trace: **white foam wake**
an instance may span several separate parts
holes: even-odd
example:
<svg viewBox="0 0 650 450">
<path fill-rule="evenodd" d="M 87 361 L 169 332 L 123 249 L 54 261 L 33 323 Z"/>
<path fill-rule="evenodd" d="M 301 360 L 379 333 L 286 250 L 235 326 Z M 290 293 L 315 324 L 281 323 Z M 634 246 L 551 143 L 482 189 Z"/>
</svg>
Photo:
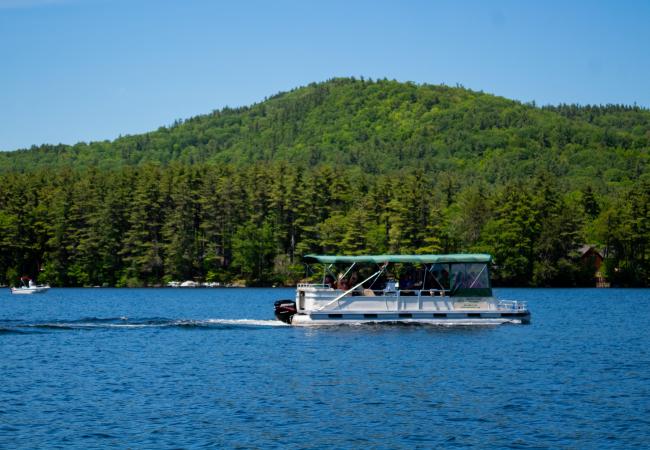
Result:
<svg viewBox="0 0 650 450">
<path fill-rule="evenodd" d="M 209 319 L 204 322 L 211 324 L 233 325 L 252 326 L 261 326 L 278 327 L 288 326 L 288 324 L 281 322 L 277 320 L 268 320 L 246 319 Z"/>
<path fill-rule="evenodd" d="M 130 319 L 126 317 L 112 318 L 93 318 L 65 321 L 65 320 L 30 323 L 9 324 L 11 328 L 26 328 L 67 330 L 84 329 L 127 329 L 150 328 L 216 328 L 251 327 L 269 327 L 288 326 L 284 323 L 276 320 L 242 319 L 178 319 L 156 318 L 140 318 Z"/>
</svg>

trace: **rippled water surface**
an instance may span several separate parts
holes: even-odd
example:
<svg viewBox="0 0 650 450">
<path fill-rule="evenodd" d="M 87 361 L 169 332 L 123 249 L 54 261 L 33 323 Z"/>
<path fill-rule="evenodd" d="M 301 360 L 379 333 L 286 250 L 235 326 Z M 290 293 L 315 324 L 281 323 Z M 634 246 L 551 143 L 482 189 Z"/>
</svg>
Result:
<svg viewBox="0 0 650 450">
<path fill-rule="evenodd" d="M 43 295 L 13 296 L 5 289 L 0 294 L 0 448 L 203 448 L 207 447 L 350 448 L 512 447 L 517 448 L 630 448 L 650 445 L 650 290 L 593 290 L 496 290 L 498 298 L 527 300 L 533 313 L 533 324 L 475 328 L 420 326 L 346 326 L 313 329 L 288 327 L 273 320 L 272 301 L 294 295 L 289 289 L 54 289 Z"/>
</svg>

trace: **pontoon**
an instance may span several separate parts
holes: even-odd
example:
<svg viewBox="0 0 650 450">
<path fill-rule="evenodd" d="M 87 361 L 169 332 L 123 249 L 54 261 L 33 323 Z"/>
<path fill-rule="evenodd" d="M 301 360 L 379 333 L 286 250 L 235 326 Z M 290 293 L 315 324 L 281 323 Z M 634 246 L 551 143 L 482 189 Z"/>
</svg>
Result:
<svg viewBox="0 0 650 450">
<path fill-rule="evenodd" d="M 321 283 L 298 283 L 295 300 L 280 300 L 275 303 L 275 314 L 278 320 L 294 325 L 329 325 L 347 323 L 419 323 L 439 325 L 494 325 L 506 323 L 529 323 L 531 315 L 525 302 L 500 300 L 493 296 L 489 273 L 491 256 L 487 254 L 450 254 L 446 255 L 383 255 L 349 256 L 306 255 L 305 262 L 309 264 L 320 263 L 323 268 Z"/>
</svg>

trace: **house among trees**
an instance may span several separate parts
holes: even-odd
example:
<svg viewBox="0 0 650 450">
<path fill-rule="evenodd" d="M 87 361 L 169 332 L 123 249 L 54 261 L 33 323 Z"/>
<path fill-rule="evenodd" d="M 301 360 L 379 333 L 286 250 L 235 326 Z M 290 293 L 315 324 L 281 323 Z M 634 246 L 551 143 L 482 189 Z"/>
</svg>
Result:
<svg viewBox="0 0 650 450">
<path fill-rule="evenodd" d="M 600 270 L 604 260 L 603 256 L 594 245 L 583 245 L 579 250 L 582 264 L 586 268 L 590 268 L 593 270 L 596 287 L 609 287 L 610 285 L 603 274 Z"/>
</svg>

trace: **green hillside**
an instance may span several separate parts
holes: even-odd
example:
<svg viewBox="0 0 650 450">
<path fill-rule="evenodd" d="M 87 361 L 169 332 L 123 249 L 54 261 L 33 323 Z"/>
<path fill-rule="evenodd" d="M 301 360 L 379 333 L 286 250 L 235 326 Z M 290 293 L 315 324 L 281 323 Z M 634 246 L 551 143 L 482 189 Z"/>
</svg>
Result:
<svg viewBox="0 0 650 450">
<path fill-rule="evenodd" d="M 466 89 L 379 80 L 334 79 L 276 95 L 250 107 L 220 110 L 147 133 L 101 142 L 38 147 L 0 154 L 0 282 L 12 282 L 24 272 L 59 285 L 127 285 L 156 284 L 171 279 L 246 280 L 250 283 L 288 283 L 300 277 L 299 255 L 308 252 L 424 252 L 485 251 L 495 254 L 497 283 L 523 285 L 590 285 L 594 272 L 585 268 L 578 251 L 582 244 L 594 244 L 607 255 L 604 271 L 615 284 L 647 285 L 649 281 L 650 110 L 622 105 L 538 107 Z"/>
</svg>

